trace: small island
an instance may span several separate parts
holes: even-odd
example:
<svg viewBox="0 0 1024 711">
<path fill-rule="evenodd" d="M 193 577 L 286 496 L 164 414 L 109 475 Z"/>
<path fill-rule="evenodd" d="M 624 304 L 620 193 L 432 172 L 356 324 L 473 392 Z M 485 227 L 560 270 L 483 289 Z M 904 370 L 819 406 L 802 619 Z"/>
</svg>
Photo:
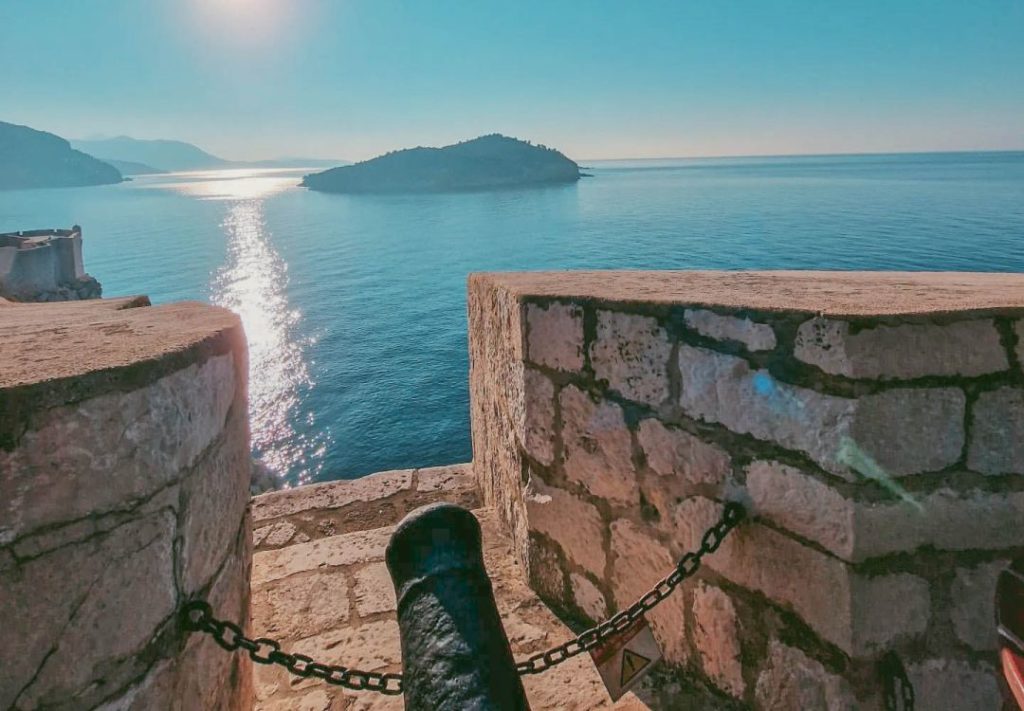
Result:
<svg viewBox="0 0 1024 711">
<path fill-rule="evenodd" d="M 305 176 L 302 185 L 316 191 L 340 193 L 392 193 L 473 190 L 576 182 L 581 176 L 579 166 L 557 150 L 497 134 L 492 134 L 441 148 L 420 147 L 392 152 L 366 161 Z"/>
</svg>

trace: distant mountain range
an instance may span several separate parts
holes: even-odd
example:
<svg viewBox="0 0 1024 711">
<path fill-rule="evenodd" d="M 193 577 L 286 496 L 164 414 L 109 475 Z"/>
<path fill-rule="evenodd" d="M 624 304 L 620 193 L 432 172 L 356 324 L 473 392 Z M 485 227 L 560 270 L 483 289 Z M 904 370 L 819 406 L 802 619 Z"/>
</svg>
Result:
<svg viewBox="0 0 1024 711">
<path fill-rule="evenodd" d="M 394 152 L 356 164 L 305 176 L 302 185 L 311 189 L 325 192 L 356 193 L 381 192 L 385 193 L 447 191 L 575 182 L 581 175 L 577 164 L 556 150 L 497 134 L 492 134 L 441 148 L 418 147 Z"/>
<path fill-rule="evenodd" d="M 9 189 L 86 186 L 118 183 L 123 181 L 122 174 L 114 167 L 72 147 L 68 141 L 53 134 L 10 123 L 0 122 L 0 189 Z"/>
<path fill-rule="evenodd" d="M 345 165 L 347 161 L 303 158 L 286 158 L 257 161 L 231 161 L 215 156 L 192 144 L 181 141 L 160 139 L 152 140 L 135 139 L 125 135 L 112 138 L 71 140 L 74 147 L 108 162 L 137 164 L 126 174 L 140 174 L 144 172 L 171 172 L 254 167 L 273 168 L 300 168 Z M 139 167 L 150 169 L 143 172 Z"/>
</svg>

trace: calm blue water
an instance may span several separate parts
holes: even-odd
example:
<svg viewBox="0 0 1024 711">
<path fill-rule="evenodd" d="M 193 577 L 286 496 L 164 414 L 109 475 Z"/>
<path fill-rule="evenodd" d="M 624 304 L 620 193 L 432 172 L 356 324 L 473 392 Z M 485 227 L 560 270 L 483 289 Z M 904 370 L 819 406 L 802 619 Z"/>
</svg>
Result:
<svg viewBox="0 0 1024 711">
<path fill-rule="evenodd" d="M 86 268 L 103 283 L 105 296 L 146 293 L 156 302 L 198 298 L 229 306 L 242 314 L 250 341 L 253 433 L 255 453 L 292 482 L 353 477 L 384 469 L 469 460 L 465 279 L 470 271 L 587 268 L 787 268 L 1024 271 L 1024 153 L 602 162 L 590 164 L 593 176 L 570 186 L 494 192 L 412 196 L 340 196 L 317 194 L 296 187 L 298 172 L 232 171 L 149 177 L 116 186 L 0 193 L 0 231 L 80 224 L 84 227 Z"/>
</svg>

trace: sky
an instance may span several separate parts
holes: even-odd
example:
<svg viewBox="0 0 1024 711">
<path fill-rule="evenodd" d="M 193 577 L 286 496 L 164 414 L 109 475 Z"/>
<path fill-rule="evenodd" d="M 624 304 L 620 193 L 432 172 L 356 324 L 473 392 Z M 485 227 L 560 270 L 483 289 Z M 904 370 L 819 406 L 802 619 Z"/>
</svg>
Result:
<svg viewBox="0 0 1024 711">
<path fill-rule="evenodd" d="M 558 148 L 574 159 L 922 151 L 1024 149 L 1024 0 L 576 0 L 416 0 L 0 0 L 0 119 L 76 138 L 119 135 L 186 140 L 222 157 L 241 160 L 291 156 L 360 160 L 393 149 L 419 145 L 442 145 L 496 131 Z"/>
</svg>

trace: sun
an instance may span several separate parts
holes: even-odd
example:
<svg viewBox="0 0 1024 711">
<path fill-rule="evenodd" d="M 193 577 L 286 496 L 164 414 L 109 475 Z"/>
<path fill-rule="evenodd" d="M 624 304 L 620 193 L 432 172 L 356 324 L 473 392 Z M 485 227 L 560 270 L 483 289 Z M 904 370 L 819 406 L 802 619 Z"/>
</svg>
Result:
<svg viewBox="0 0 1024 711">
<path fill-rule="evenodd" d="M 264 45 L 274 42 L 282 33 L 290 23 L 292 10 L 300 3 L 295 0 L 191 0 L 192 13 L 195 20 L 203 31 L 214 38 L 231 44 L 252 45 Z"/>
</svg>

